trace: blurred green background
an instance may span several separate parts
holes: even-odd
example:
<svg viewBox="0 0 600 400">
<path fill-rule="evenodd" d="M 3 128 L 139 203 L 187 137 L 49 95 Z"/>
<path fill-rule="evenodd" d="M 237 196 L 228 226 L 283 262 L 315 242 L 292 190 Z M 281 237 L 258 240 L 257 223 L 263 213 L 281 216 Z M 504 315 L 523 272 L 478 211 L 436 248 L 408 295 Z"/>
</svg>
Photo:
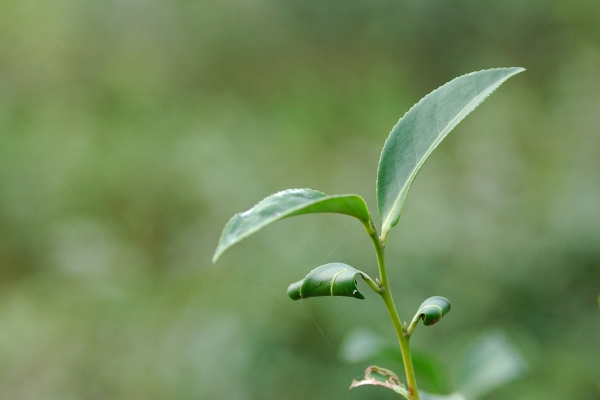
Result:
<svg viewBox="0 0 600 400">
<path fill-rule="evenodd" d="M 424 167 L 409 196 L 400 224 L 390 235 L 387 252 L 392 284 L 401 316 L 407 320 L 426 297 L 440 294 L 452 300 L 453 310 L 439 325 L 419 329 L 412 343 L 418 358 L 436 357 L 447 370 L 447 390 L 451 390 L 465 346 L 486 330 L 502 330 L 529 363 L 524 378 L 491 394 L 488 399 L 599 399 L 600 373 L 600 177 L 600 1 L 589 0 L 483 2 L 472 0 L 289 0 L 157 1 L 26 0 L 0 2 L 0 399 L 394 399 L 398 396 L 381 388 L 346 389 L 368 364 L 346 364 L 339 358 L 339 346 L 352 328 L 368 327 L 394 344 L 393 329 L 380 299 L 366 290 L 367 301 L 333 298 L 291 302 L 284 293 L 289 284 L 324 262 L 346 262 L 375 276 L 374 251 L 359 222 L 339 215 L 309 216 L 283 221 L 239 244 L 214 265 L 209 262 L 226 219 L 279 189 L 309 187 L 329 193 L 361 193 L 375 214 L 375 179 L 380 150 L 393 124 L 421 97 L 459 74 L 492 67 L 521 66 L 528 70 L 509 81 L 453 132 Z M 400 364 L 389 362 L 381 366 L 403 373 Z M 434 390 L 425 378 L 420 387 Z"/>
</svg>

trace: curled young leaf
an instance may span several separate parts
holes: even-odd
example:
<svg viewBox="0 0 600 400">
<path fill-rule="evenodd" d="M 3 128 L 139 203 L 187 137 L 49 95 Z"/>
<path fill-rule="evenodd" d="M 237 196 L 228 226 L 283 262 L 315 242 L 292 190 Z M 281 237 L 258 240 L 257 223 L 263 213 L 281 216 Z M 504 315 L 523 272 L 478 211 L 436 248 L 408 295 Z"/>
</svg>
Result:
<svg viewBox="0 0 600 400">
<path fill-rule="evenodd" d="M 375 366 L 370 366 L 365 370 L 364 379 L 358 381 L 353 379 L 349 389 L 352 389 L 360 386 L 369 385 L 378 386 L 388 388 L 408 399 L 412 398 L 411 397 L 409 392 L 396 374 L 389 370 Z"/>
<path fill-rule="evenodd" d="M 381 235 L 385 242 L 389 230 L 397 224 L 408 192 L 418 172 L 433 151 L 456 125 L 488 97 L 495 89 L 512 76 L 522 71 L 522 68 L 498 68 L 471 73 L 457 78 L 430 93 L 413 106 L 395 125 L 385 143 L 379 163 L 377 181 L 377 197 L 378 207 L 382 220 Z"/>
<path fill-rule="evenodd" d="M 368 224 L 370 220 L 370 215 L 363 199 L 357 195 L 344 195 L 328 196 L 321 192 L 310 189 L 289 189 L 274 194 L 262 200 L 249 210 L 234 215 L 227 223 L 222 233 L 212 261 L 216 262 L 223 252 L 236 243 L 272 223 L 287 217 L 313 213 L 337 213 L 349 215 L 358 219 L 364 224 Z"/>
<path fill-rule="evenodd" d="M 440 296 L 435 296 L 429 298 L 422 303 L 414 317 L 411 325 L 418 323 L 419 319 L 423 320 L 423 324 L 427 326 L 432 325 L 439 321 L 444 315 L 450 311 L 451 305 L 448 299 L 444 297 Z"/>
<path fill-rule="evenodd" d="M 368 282 L 373 282 L 369 276 L 362 272 L 348 265 L 341 263 L 330 263 L 318 267 L 314 269 L 302 280 L 294 283 L 289 286 L 287 292 L 288 296 L 294 300 L 323 296 L 339 296 L 352 297 L 364 300 L 364 296 L 359 291 L 357 286 L 356 277 L 360 276 Z"/>
</svg>

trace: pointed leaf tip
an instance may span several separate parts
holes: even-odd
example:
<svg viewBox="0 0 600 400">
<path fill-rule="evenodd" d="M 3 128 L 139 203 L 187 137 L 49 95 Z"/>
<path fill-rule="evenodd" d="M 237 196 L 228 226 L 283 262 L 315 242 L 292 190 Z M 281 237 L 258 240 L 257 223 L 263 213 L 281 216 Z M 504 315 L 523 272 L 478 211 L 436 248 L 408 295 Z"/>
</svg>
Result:
<svg viewBox="0 0 600 400">
<path fill-rule="evenodd" d="M 416 176 L 425 162 L 433 151 L 456 125 L 480 104 L 497 88 L 509 78 L 525 69 L 521 68 L 498 68 L 475 72 L 456 78 L 430 93 L 413 106 L 398 122 L 393 128 L 383 147 L 378 169 L 377 184 L 377 195 L 378 209 L 382 219 L 381 238 L 386 238 L 389 230 L 396 225 L 400 217 L 407 195 Z"/>
<path fill-rule="evenodd" d="M 321 192 L 310 189 L 289 189 L 274 194 L 262 200 L 249 210 L 234 215 L 225 226 L 211 262 L 215 263 L 224 252 L 230 247 L 266 226 L 282 219 L 293 216 L 314 213 L 336 213 L 350 215 L 367 224 L 371 218 L 364 200 L 356 194 L 328 196 Z"/>
<path fill-rule="evenodd" d="M 371 280 L 366 274 L 348 265 L 341 263 L 331 263 L 320 266 L 314 269 L 303 279 L 290 285 L 287 291 L 289 297 L 294 300 L 304 299 L 312 297 L 329 296 L 336 296 L 353 297 L 359 299 L 365 298 L 358 289 L 356 280 L 357 276 L 361 276 L 366 280 Z"/>
</svg>

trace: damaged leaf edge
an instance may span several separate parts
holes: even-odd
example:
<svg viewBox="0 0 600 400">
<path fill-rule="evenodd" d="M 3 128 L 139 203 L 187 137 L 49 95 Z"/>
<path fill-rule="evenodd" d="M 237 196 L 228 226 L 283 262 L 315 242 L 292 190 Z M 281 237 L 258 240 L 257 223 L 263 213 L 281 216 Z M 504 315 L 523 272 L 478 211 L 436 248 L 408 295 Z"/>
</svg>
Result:
<svg viewBox="0 0 600 400">
<path fill-rule="evenodd" d="M 361 386 L 371 385 L 372 386 L 378 386 L 390 389 L 406 398 L 406 399 L 410 400 L 411 397 L 409 391 L 408 391 L 395 373 L 387 369 L 378 367 L 373 365 L 368 367 L 365 371 L 364 375 L 364 379 L 360 380 L 353 379 L 349 388 L 352 389 Z M 372 376 L 377 375 L 385 378 L 385 381 L 381 381 Z"/>
</svg>

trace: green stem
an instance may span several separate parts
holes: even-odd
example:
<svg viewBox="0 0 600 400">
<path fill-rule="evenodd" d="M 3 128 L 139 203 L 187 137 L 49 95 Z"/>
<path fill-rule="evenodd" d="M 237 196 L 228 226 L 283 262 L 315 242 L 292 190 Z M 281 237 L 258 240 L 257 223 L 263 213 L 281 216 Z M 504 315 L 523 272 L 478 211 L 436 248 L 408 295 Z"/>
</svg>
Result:
<svg viewBox="0 0 600 400">
<path fill-rule="evenodd" d="M 372 240 L 376 252 L 381 282 L 381 288 L 380 293 L 391 319 L 399 342 L 405 370 L 408 388 L 411 400 L 419 400 L 419 396 L 409 343 L 410 335 L 403 329 L 401 320 L 397 311 L 391 292 L 385 261 L 385 256 L 384 252 L 385 246 L 385 242 L 379 237 L 372 221 L 371 220 L 369 225 L 365 224 L 365 227 Z"/>
<path fill-rule="evenodd" d="M 409 336 L 403 335 L 399 340 L 404 365 L 405 369 L 409 393 L 410 393 L 413 400 L 419 400 L 419 396 L 415 373 L 414 370 L 410 348 L 410 343 L 409 345 L 410 338 Z"/>
<path fill-rule="evenodd" d="M 365 281 L 372 290 L 379 294 L 381 294 L 382 290 L 382 287 L 376 282 L 370 278 L 367 274 L 363 273 L 362 274 L 363 280 Z"/>
<path fill-rule="evenodd" d="M 418 325 L 420 318 L 420 314 L 418 311 L 417 313 L 406 330 L 406 335 L 410 338 Z"/>
</svg>

